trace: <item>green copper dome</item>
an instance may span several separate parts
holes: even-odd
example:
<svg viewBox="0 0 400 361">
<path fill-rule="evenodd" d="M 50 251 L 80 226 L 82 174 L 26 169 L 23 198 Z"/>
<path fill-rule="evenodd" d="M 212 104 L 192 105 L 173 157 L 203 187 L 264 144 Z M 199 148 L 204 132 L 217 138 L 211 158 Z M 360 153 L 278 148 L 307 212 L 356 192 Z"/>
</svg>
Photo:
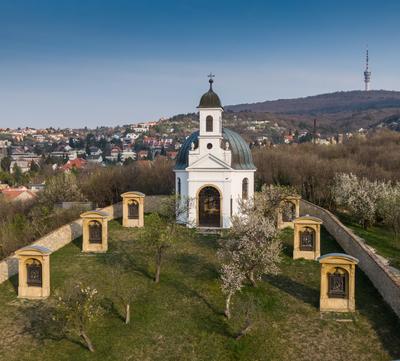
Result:
<svg viewBox="0 0 400 361">
<path fill-rule="evenodd" d="M 212 86 L 213 81 L 211 78 L 209 81 L 210 87 L 209 91 L 202 95 L 198 108 L 222 108 L 221 102 L 217 94 L 213 91 Z"/>
<path fill-rule="evenodd" d="M 251 151 L 248 145 L 240 135 L 233 131 L 225 128 L 223 128 L 222 132 L 223 140 L 223 144 L 228 141 L 229 147 L 232 153 L 232 162 L 231 167 L 236 170 L 255 170 L 256 168 L 253 162 Z M 188 165 L 188 155 L 191 148 L 191 144 L 194 143 L 196 148 L 198 145 L 198 141 L 199 131 L 196 131 L 189 136 L 183 144 L 177 156 L 176 161 L 175 170 L 184 170 Z"/>
</svg>

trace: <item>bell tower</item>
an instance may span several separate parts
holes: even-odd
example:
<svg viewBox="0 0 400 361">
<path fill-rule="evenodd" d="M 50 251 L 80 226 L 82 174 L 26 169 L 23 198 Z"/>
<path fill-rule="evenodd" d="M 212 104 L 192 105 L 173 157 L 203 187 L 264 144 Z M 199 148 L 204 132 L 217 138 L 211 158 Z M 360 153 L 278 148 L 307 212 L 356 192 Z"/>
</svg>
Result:
<svg viewBox="0 0 400 361">
<path fill-rule="evenodd" d="M 198 107 L 199 111 L 200 130 L 199 133 L 199 147 L 200 153 L 212 152 L 221 147 L 222 133 L 222 116 L 223 108 L 220 100 L 217 94 L 213 90 L 213 80 L 214 76 L 211 72 L 208 76 L 210 89 L 202 96 Z"/>
</svg>

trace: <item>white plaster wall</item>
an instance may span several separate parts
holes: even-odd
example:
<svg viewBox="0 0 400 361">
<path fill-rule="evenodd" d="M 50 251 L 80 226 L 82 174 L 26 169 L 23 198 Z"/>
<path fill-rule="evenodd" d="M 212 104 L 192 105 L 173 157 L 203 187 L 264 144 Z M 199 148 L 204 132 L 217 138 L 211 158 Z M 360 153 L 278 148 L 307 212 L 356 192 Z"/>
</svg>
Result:
<svg viewBox="0 0 400 361">
<path fill-rule="evenodd" d="M 200 132 L 200 136 L 221 136 L 222 134 L 222 109 L 220 108 L 201 108 L 199 112 Z M 213 117 L 213 132 L 206 132 L 206 117 L 209 116 L 209 115 Z"/>
<path fill-rule="evenodd" d="M 180 198 L 181 196 L 182 207 L 186 207 L 184 203 L 191 200 L 190 199 L 188 192 L 188 182 L 187 180 L 188 176 L 188 172 L 184 171 L 175 171 L 175 192 L 177 196 L 178 194 L 178 178 L 182 179 L 181 180 L 181 193 Z M 179 218 L 180 219 L 177 219 L 178 223 L 182 223 L 187 224 L 188 220 L 187 214 L 181 214 Z"/>
<path fill-rule="evenodd" d="M 239 203 L 242 198 L 242 182 L 244 178 L 248 178 L 249 182 L 248 199 L 254 198 L 254 175 L 255 171 L 248 171 L 234 170 L 232 176 L 232 195 L 233 203 L 232 201 L 233 209 L 232 214 L 234 215 L 239 213 L 240 209 L 239 208 Z"/>
</svg>

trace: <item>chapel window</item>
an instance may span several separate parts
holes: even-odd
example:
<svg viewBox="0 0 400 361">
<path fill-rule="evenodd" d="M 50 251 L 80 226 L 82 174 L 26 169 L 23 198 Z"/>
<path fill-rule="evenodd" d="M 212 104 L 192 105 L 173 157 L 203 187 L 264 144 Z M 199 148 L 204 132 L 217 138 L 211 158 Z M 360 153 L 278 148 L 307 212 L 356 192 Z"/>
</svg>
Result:
<svg viewBox="0 0 400 361">
<path fill-rule="evenodd" d="M 247 200 L 248 198 L 248 194 L 249 182 L 248 178 L 244 178 L 242 182 L 242 199 L 243 199 Z"/>
<path fill-rule="evenodd" d="M 177 192 L 178 196 L 181 196 L 181 180 L 178 176 L 177 181 Z"/>
<path fill-rule="evenodd" d="M 206 132 L 212 132 L 213 130 L 213 117 L 209 115 L 209 116 L 206 117 Z"/>
</svg>

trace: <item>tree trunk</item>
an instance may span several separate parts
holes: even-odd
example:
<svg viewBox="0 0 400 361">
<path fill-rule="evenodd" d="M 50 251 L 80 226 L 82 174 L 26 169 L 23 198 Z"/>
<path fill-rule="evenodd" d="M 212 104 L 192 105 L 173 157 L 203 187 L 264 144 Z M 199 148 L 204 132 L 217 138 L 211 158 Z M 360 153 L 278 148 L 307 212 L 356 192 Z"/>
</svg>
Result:
<svg viewBox="0 0 400 361">
<path fill-rule="evenodd" d="M 250 271 L 247 276 L 247 277 L 251 283 L 252 285 L 252 286 L 256 287 L 257 286 L 256 282 L 254 278 L 254 272 L 252 271 Z"/>
<path fill-rule="evenodd" d="M 162 255 L 161 251 L 158 251 L 156 257 L 156 268 L 155 279 L 155 283 L 159 283 L 160 278 L 160 274 L 161 264 Z"/>
<path fill-rule="evenodd" d="M 126 305 L 126 314 L 125 323 L 128 324 L 129 324 L 130 320 L 130 305 L 128 302 Z"/>
<path fill-rule="evenodd" d="M 230 319 L 231 317 L 230 308 L 230 304 L 232 295 L 233 294 L 229 293 L 226 299 L 225 309 L 224 313 L 227 319 Z"/>
<path fill-rule="evenodd" d="M 94 346 L 93 345 L 90 339 L 84 330 L 81 330 L 80 333 L 81 336 L 87 346 L 87 347 L 91 352 L 95 352 Z"/>
</svg>

